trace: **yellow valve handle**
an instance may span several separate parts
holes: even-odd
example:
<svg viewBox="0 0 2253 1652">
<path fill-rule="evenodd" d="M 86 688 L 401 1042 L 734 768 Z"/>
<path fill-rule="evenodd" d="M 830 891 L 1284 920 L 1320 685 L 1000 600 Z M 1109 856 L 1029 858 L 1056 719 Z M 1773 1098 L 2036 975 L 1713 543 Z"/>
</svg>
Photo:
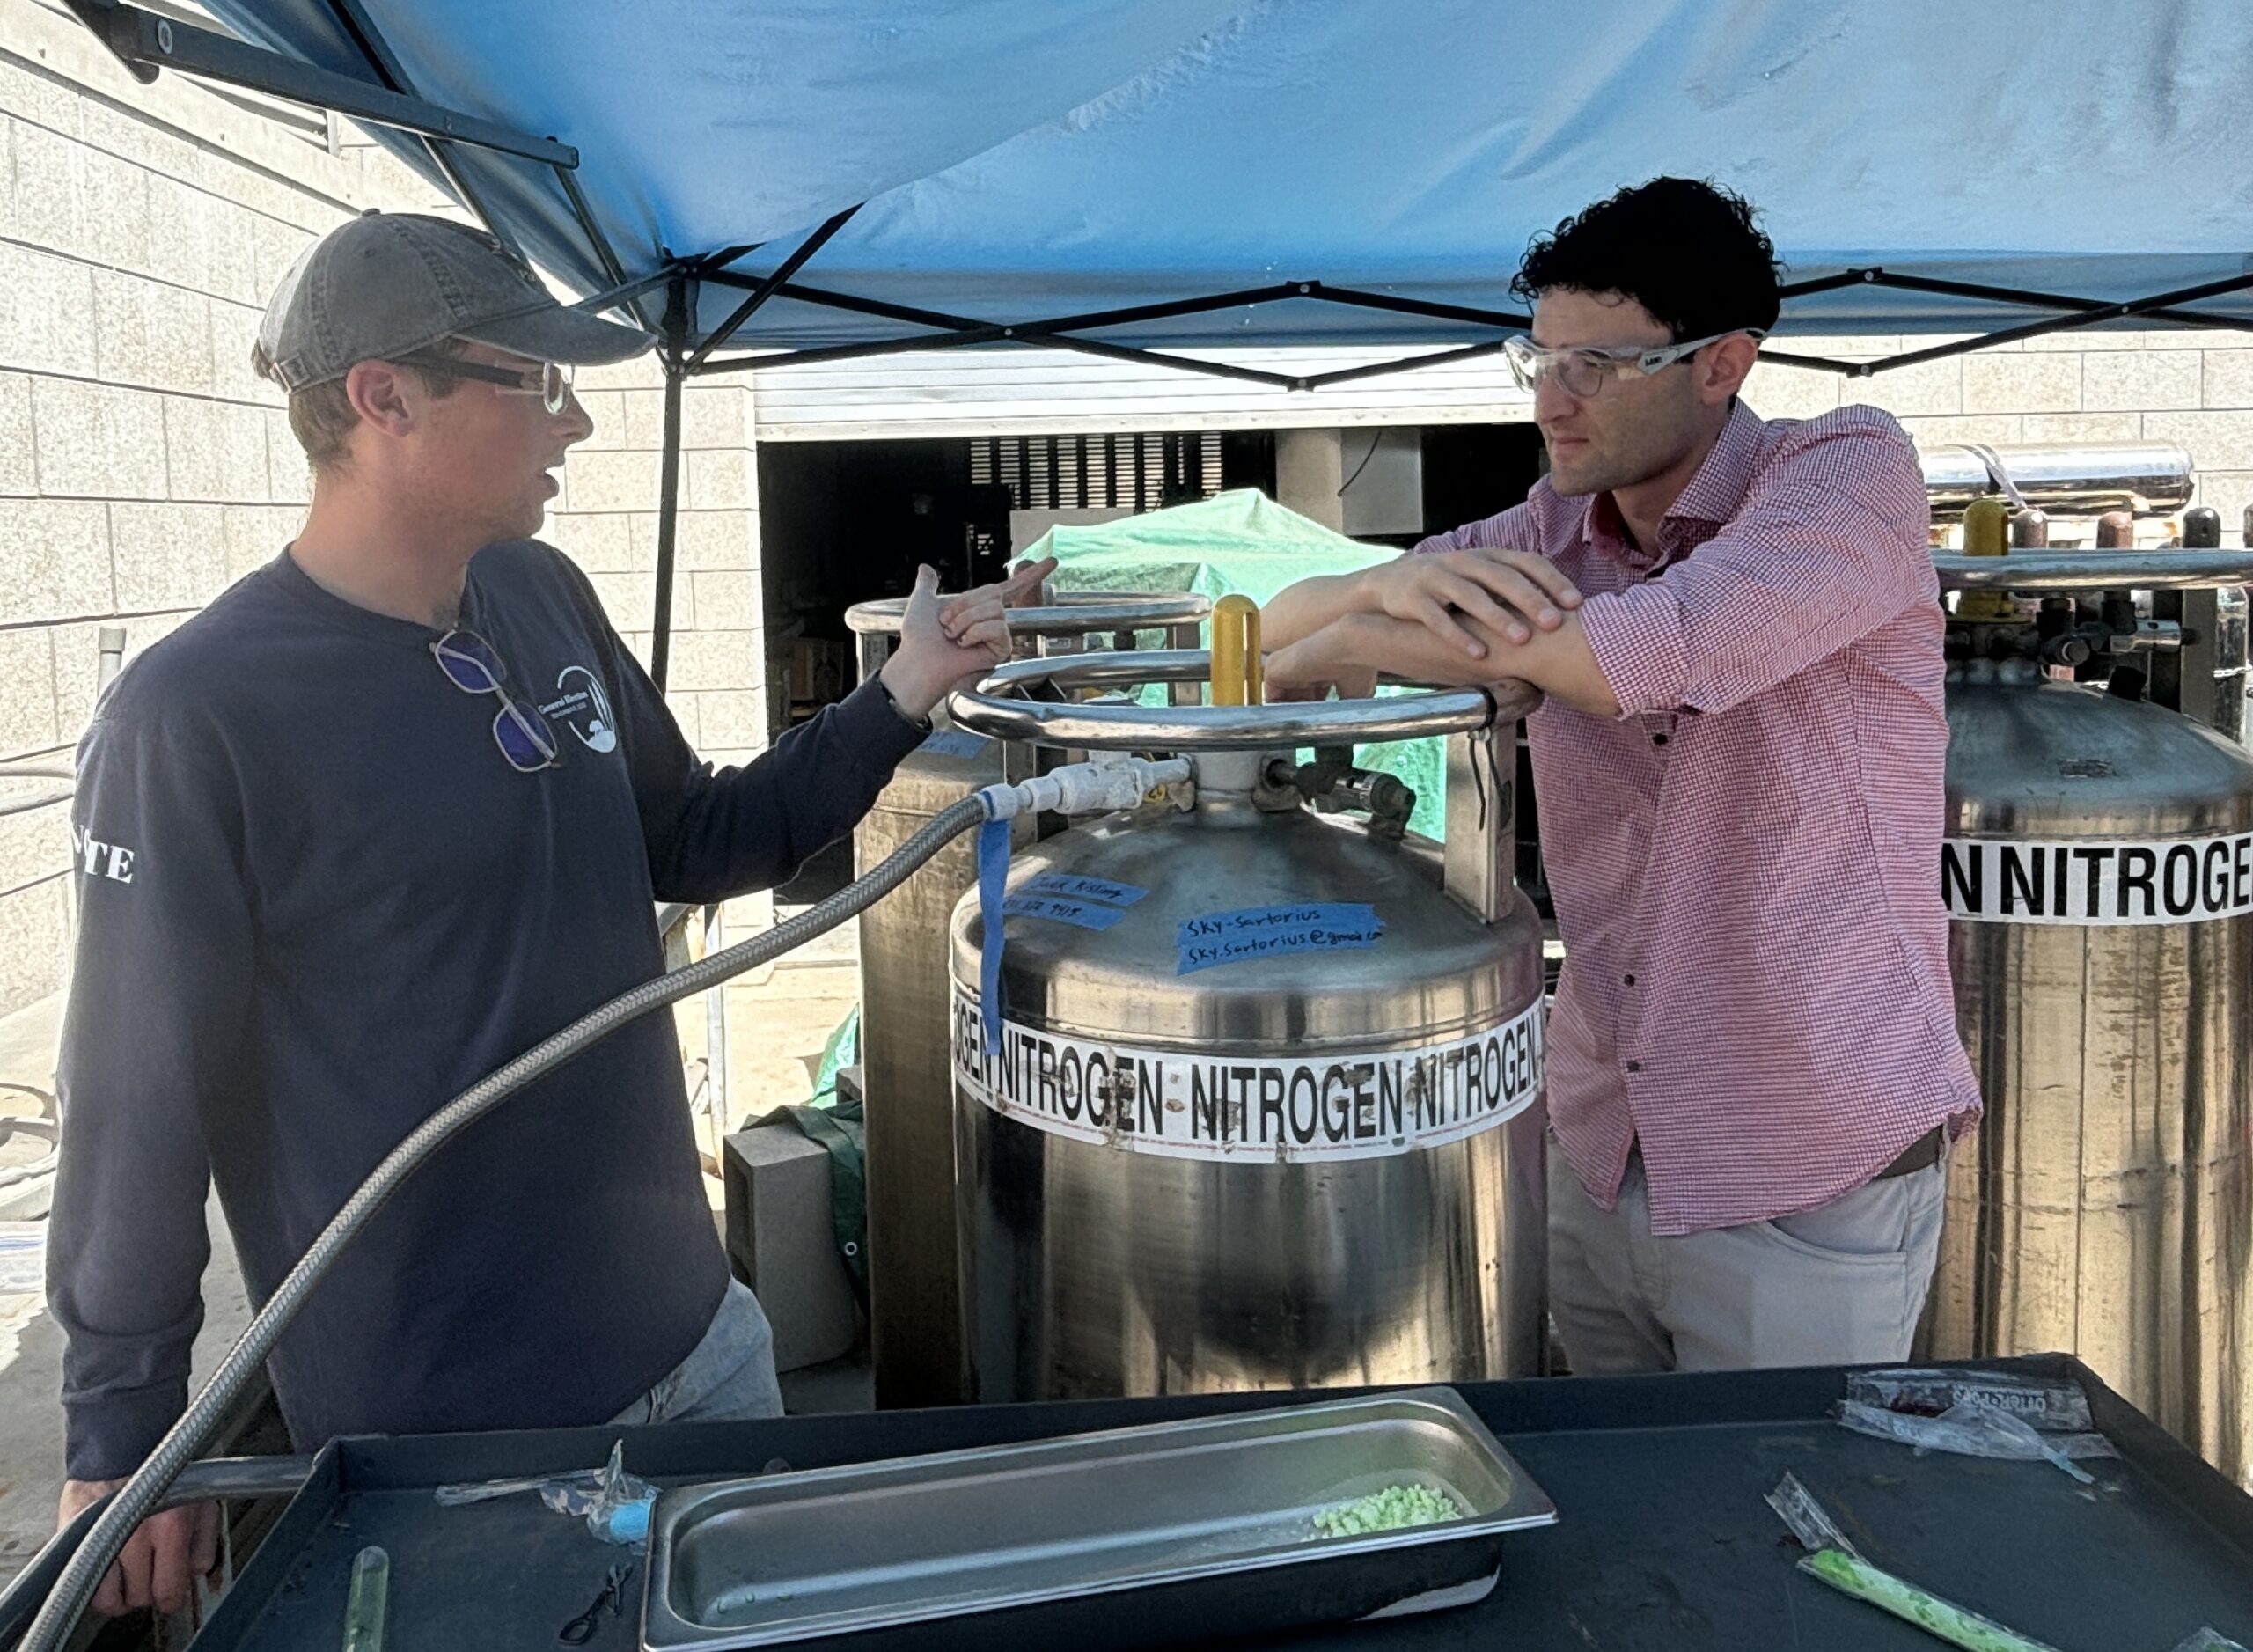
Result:
<svg viewBox="0 0 2253 1652">
<path fill-rule="evenodd" d="M 1257 706 L 1264 704 L 1263 664 L 1260 643 L 1260 617 L 1258 605 L 1240 593 L 1222 597 L 1214 606 L 1211 615 L 1212 645 L 1210 658 L 1211 703 L 1216 706 Z"/>
<path fill-rule="evenodd" d="M 2007 554 L 2013 507 L 2000 497 L 1982 497 L 1967 505 L 1963 518 L 1963 554 L 1977 556 L 2000 556 Z M 1956 619 L 1973 622 L 2004 621 L 2018 617 L 2007 592 L 1982 591 L 1963 592 L 1956 612 Z"/>
</svg>

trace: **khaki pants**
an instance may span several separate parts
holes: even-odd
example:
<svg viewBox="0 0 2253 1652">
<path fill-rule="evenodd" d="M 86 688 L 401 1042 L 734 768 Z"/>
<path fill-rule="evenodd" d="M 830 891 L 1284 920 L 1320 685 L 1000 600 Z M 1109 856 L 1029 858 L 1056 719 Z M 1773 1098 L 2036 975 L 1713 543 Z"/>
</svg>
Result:
<svg viewBox="0 0 2253 1652">
<path fill-rule="evenodd" d="M 1907 1359 L 1936 1264 L 1948 1162 L 1867 1185 L 1814 1209 L 1768 1221 L 1670 1237 L 1653 1236 L 1640 1155 L 1633 1157 L 1615 1210 L 1604 1212 L 1589 1197 L 1552 1139 L 1548 1154 L 1550 1299 L 1556 1327 L 1573 1371 L 1585 1375 L 1899 1362 Z"/>
</svg>

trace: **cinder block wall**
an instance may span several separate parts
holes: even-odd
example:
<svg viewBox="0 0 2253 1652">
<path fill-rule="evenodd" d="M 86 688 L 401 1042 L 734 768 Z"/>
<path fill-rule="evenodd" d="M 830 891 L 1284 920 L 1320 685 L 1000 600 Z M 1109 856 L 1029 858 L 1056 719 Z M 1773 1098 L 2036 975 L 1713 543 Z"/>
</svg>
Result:
<svg viewBox="0 0 2253 1652">
<path fill-rule="evenodd" d="M 426 184 L 352 128 L 258 113 L 172 74 L 141 86 L 79 25 L 41 0 L 0 0 L 0 758 L 67 762 L 93 705 L 99 626 L 122 623 L 134 653 L 178 626 L 228 584 L 276 554 L 301 522 L 308 478 L 277 396 L 246 365 L 260 311 L 282 274 L 312 237 L 366 207 L 452 211 Z M 686 732 L 723 761 L 748 756 L 764 744 L 764 681 L 749 384 L 740 380 L 698 385 L 690 393 L 673 677 Z M 547 532 L 593 573 L 619 628 L 647 657 L 661 407 L 656 366 L 647 358 L 589 378 L 597 437 L 571 460 Z M 64 985 L 70 910 L 67 809 L 60 804 L 0 819 L 0 1015 L 32 1003 Z M 41 796 L 56 782 L 0 782 L 0 797 Z"/>
</svg>

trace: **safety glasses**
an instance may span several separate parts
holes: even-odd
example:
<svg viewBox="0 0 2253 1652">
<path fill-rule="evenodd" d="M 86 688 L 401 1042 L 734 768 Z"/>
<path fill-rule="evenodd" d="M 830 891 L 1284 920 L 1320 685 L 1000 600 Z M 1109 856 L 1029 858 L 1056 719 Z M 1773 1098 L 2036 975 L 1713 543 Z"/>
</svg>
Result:
<svg viewBox="0 0 2253 1652">
<path fill-rule="evenodd" d="M 450 682 L 466 694 L 497 695 L 500 708 L 493 723 L 493 735 L 506 760 L 519 772 L 532 773 L 560 765 L 559 749 L 548 724 L 537 710 L 517 702 L 504 689 L 505 666 L 491 645 L 473 631 L 456 628 L 429 644 L 432 654 Z"/>
<path fill-rule="evenodd" d="M 1706 346 L 1742 333 L 1758 343 L 1767 336 L 1765 329 L 1736 328 L 1677 344 L 1653 347 L 1546 349 L 1534 344 L 1529 337 L 1516 336 L 1506 341 L 1502 351 L 1521 389 L 1531 393 L 1546 379 L 1553 379 L 1567 393 L 1583 400 L 1596 395 L 1611 378 L 1632 373 L 1648 377 L 1690 356 Z"/>
<path fill-rule="evenodd" d="M 549 415 L 561 415 L 568 405 L 572 387 L 572 368 L 567 364 L 542 361 L 525 370 L 514 369 L 419 350 L 396 358 L 400 363 L 423 371 L 494 384 L 503 394 L 537 396 Z"/>
</svg>

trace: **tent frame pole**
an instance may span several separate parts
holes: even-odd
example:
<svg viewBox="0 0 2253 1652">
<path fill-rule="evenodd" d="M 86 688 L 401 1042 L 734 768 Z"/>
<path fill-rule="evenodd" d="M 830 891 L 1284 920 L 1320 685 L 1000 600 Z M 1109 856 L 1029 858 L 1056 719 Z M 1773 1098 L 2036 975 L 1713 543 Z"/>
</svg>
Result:
<svg viewBox="0 0 2253 1652">
<path fill-rule="evenodd" d="M 686 375 L 686 348 L 692 300 L 689 277 L 676 272 L 668 283 L 660 356 L 664 373 L 657 532 L 649 675 L 661 695 L 665 690 L 668 674 L 677 544 L 682 442 L 683 392 Z"/>
</svg>

